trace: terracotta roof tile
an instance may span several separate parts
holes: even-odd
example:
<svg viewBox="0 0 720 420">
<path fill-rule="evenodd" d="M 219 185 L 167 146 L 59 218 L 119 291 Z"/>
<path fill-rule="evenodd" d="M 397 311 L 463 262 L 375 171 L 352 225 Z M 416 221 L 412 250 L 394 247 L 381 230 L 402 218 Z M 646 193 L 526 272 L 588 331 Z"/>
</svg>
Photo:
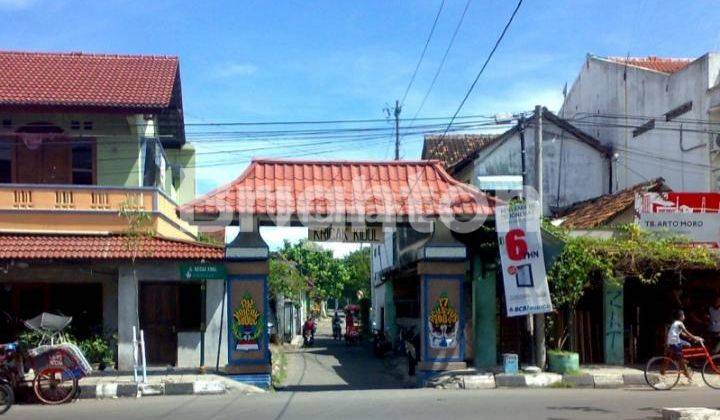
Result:
<svg viewBox="0 0 720 420">
<path fill-rule="evenodd" d="M 682 58 L 667 58 L 652 56 L 646 57 L 608 57 L 609 60 L 622 64 L 625 64 L 650 70 L 666 73 L 674 73 L 681 70 L 690 63 L 694 59 Z"/>
<path fill-rule="evenodd" d="M 68 53 L 0 52 L 0 105 L 71 106 L 93 107 L 166 108 L 170 103 L 179 66 L 177 57 L 157 56 L 119 55 Z"/>
<path fill-rule="evenodd" d="M 446 169 L 450 168 L 462 161 L 471 155 L 487 147 L 495 140 L 501 136 L 497 134 L 448 134 L 444 136 L 438 135 L 425 135 L 422 153 L 422 159 L 436 159 L 441 161 Z"/>
<path fill-rule="evenodd" d="M 665 184 L 663 178 L 659 178 L 636 185 L 612 194 L 608 194 L 577 203 L 557 214 L 556 217 L 563 220 L 561 226 L 572 229 L 591 229 L 603 226 L 621 213 L 634 206 L 636 193 L 652 191 L 665 191 L 670 189 Z"/>
<path fill-rule="evenodd" d="M 64 260 L 79 259 L 94 259 L 105 260 L 132 259 L 134 244 L 125 237 L 120 235 L 77 235 L 25 234 L 0 234 L 0 259 L 60 259 Z M 135 254 L 136 258 L 140 260 L 176 260 L 195 259 L 220 260 L 224 258 L 224 248 L 207 244 L 174 240 L 157 237 L 139 238 Z"/>
<path fill-rule="evenodd" d="M 477 190 L 452 178 L 438 161 L 398 161 L 376 162 L 338 161 L 260 160 L 253 161 L 241 176 L 231 183 L 179 207 L 177 212 L 187 220 L 193 220 L 193 216 L 200 218 L 212 218 L 219 214 L 245 215 L 250 214 L 275 216 L 280 215 L 294 216 L 327 214 L 362 217 L 373 214 L 403 217 L 420 216 L 493 214 L 493 200 Z M 449 205 L 445 205 L 442 194 L 451 190 Z"/>
</svg>

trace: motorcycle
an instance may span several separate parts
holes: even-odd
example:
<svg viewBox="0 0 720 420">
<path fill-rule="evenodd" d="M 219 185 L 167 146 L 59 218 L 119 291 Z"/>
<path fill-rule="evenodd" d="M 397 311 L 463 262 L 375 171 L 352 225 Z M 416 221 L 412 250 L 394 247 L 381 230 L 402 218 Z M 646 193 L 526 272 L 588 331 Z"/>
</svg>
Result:
<svg viewBox="0 0 720 420">
<path fill-rule="evenodd" d="M 306 347 L 310 347 L 314 345 L 314 335 L 311 330 L 306 330 L 303 335 L 303 346 Z"/>
<path fill-rule="evenodd" d="M 337 322 L 333 322 L 332 328 L 333 332 L 333 339 L 336 340 L 341 340 L 342 338 L 342 334 L 341 325 L 339 321 Z"/>
<path fill-rule="evenodd" d="M 388 338 L 386 332 L 382 331 L 375 329 L 377 330 L 373 330 L 373 351 L 375 356 L 380 358 L 384 356 L 388 353 L 392 351 L 392 344 Z"/>
</svg>

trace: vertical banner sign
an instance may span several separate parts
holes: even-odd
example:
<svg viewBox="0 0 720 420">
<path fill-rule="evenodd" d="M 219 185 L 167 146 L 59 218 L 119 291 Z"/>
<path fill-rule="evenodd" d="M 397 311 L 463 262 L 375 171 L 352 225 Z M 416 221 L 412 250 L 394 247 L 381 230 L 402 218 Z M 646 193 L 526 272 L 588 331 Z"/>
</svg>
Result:
<svg viewBox="0 0 720 420">
<path fill-rule="evenodd" d="M 503 274 L 505 297 L 508 317 L 549 312 L 553 310 L 546 276 L 540 228 L 540 210 L 537 202 L 525 202 L 527 203 L 500 206 L 496 206 L 496 226 Z"/>
<path fill-rule="evenodd" d="M 267 309 L 266 305 L 267 295 L 265 278 L 261 276 L 229 276 L 228 281 L 228 305 L 229 361 L 230 365 L 245 364 L 259 364 L 267 361 L 269 353 L 267 323 Z"/>
</svg>

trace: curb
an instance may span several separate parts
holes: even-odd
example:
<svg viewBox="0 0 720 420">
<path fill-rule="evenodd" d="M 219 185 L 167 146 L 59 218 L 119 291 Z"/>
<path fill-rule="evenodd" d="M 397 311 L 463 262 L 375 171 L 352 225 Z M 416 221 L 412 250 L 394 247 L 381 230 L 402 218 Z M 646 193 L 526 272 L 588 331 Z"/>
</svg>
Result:
<svg viewBox="0 0 720 420">
<path fill-rule="evenodd" d="M 687 407 L 683 408 L 662 408 L 662 416 L 663 420 L 715 420 L 720 419 L 720 410 L 716 410 L 702 407 Z"/>
<path fill-rule="evenodd" d="M 228 389 L 223 381 L 218 381 L 199 380 L 193 382 L 153 384 L 104 383 L 95 385 L 79 385 L 77 398 L 82 399 L 136 398 L 144 397 L 170 395 L 216 395 L 226 393 Z"/>
<path fill-rule="evenodd" d="M 425 387 L 449 389 L 455 388 L 471 390 L 482 389 L 505 388 L 573 388 L 614 389 L 635 386 L 647 386 L 643 373 L 619 374 L 593 374 L 589 373 L 560 375 L 555 373 L 545 372 L 534 374 L 510 374 L 502 373 L 454 374 L 449 372 L 444 375 L 439 375 L 425 383 Z"/>
</svg>

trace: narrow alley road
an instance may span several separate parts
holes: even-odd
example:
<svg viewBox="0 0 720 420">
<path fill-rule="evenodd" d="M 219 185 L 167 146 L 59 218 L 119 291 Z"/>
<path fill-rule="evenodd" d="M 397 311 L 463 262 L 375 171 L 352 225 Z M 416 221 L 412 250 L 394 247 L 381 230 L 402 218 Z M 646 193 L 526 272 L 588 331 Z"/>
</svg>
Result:
<svg viewBox="0 0 720 420">
<path fill-rule="evenodd" d="M 306 392 L 336 390 L 389 389 L 397 389 L 408 388 L 409 384 L 404 381 L 402 375 L 394 369 L 390 359 L 381 359 L 374 356 L 371 347 L 371 343 L 364 342 L 359 345 L 348 346 L 343 340 L 333 340 L 330 319 L 319 322 L 314 346 L 307 348 L 303 348 L 287 353 L 288 364 L 287 369 L 288 374 L 285 383 L 285 387 L 280 391 L 301 391 Z"/>
</svg>

